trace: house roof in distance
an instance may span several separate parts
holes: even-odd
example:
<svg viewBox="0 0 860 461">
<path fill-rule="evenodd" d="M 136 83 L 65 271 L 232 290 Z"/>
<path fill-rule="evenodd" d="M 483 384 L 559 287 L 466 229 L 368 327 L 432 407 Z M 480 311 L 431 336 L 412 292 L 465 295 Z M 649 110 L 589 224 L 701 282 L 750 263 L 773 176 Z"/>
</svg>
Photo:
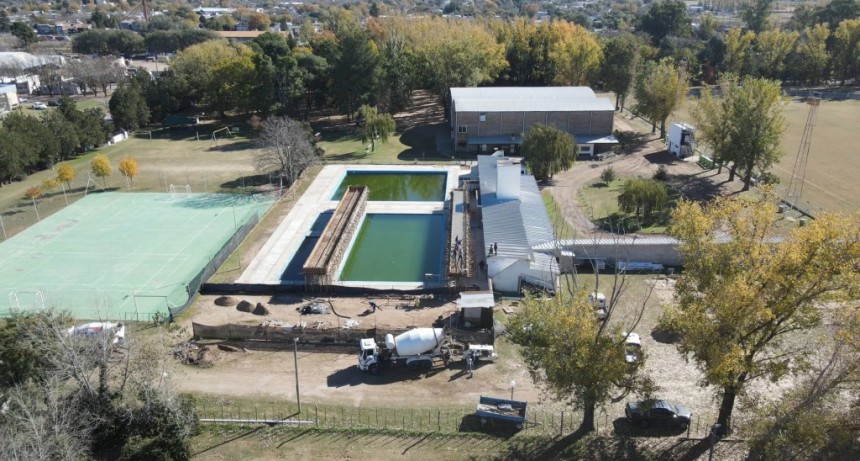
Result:
<svg viewBox="0 0 860 461">
<path fill-rule="evenodd" d="M 608 98 L 598 98 L 590 87 L 482 87 L 478 88 L 450 88 L 451 96 L 455 109 L 459 112 L 536 112 L 601 111 L 614 111 L 615 107 Z"/>
</svg>

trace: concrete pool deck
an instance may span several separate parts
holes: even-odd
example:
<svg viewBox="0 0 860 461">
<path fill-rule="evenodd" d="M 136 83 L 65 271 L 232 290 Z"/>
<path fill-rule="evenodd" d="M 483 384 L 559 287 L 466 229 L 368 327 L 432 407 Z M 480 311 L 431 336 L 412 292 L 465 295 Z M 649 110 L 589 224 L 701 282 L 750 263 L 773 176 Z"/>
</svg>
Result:
<svg viewBox="0 0 860 461">
<path fill-rule="evenodd" d="M 447 173 L 445 188 L 445 199 L 449 198 L 450 192 L 458 186 L 460 174 L 467 175 L 470 170 L 462 170 L 460 166 L 444 165 L 331 165 L 325 166 L 263 246 L 236 282 L 240 283 L 270 285 L 282 285 L 281 276 L 306 237 L 320 213 L 334 210 L 339 201 L 330 200 L 348 171 L 366 171 L 415 173 L 436 172 Z M 366 214 L 428 214 L 444 211 L 445 201 L 427 202 L 401 202 L 371 201 L 367 203 Z M 383 289 L 407 289 L 422 288 L 425 284 L 417 282 L 345 282 L 337 281 L 334 283 L 345 286 L 359 286 Z"/>
</svg>

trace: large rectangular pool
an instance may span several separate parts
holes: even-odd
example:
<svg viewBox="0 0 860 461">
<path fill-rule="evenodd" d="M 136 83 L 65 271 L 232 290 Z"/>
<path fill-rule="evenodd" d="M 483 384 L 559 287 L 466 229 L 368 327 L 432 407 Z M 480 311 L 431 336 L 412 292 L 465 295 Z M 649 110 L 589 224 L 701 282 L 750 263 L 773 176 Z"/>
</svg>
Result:
<svg viewBox="0 0 860 461">
<path fill-rule="evenodd" d="M 443 248 L 445 241 L 445 225 L 446 217 L 442 214 L 368 214 L 359 230 L 340 275 L 340 281 L 396 282 L 417 282 L 438 281 L 443 269 Z"/>
<path fill-rule="evenodd" d="M 370 188 L 369 201 L 445 201 L 445 194 L 447 173 L 431 171 L 425 172 L 412 172 L 348 171 L 331 200 L 340 200 L 347 187 L 351 185 L 366 185 Z"/>
</svg>

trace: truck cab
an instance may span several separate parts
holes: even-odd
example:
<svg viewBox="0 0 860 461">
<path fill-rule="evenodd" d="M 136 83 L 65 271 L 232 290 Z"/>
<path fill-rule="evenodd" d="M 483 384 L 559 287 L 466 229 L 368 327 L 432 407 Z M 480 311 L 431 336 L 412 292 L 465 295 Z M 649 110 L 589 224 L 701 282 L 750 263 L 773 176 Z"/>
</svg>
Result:
<svg viewBox="0 0 860 461">
<path fill-rule="evenodd" d="M 379 374 L 380 366 L 379 350 L 374 338 L 365 338 L 360 340 L 360 351 L 358 363 L 358 366 L 361 371 L 369 371 L 373 374 Z"/>
</svg>

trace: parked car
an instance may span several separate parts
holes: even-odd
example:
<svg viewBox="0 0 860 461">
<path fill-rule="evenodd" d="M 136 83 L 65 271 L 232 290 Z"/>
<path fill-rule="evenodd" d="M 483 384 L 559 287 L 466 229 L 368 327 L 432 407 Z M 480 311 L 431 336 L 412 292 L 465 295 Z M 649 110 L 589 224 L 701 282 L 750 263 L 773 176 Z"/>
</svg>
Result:
<svg viewBox="0 0 860 461">
<path fill-rule="evenodd" d="M 628 402 L 625 409 L 626 418 L 632 423 L 644 428 L 653 426 L 672 427 L 678 428 L 684 430 L 689 426 L 692 418 L 692 411 L 688 408 L 684 406 L 674 404 L 665 400 L 647 400 L 639 402 Z"/>
<path fill-rule="evenodd" d="M 628 333 L 624 332 L 621 336 L 625 338 L 625 359 L 628 364 L 635 364 L 639 362 L 641 355 L 641 337 L 636 333 Z"/>
<path fill-rule="evenodd" d="M 38 102 L 36 102 L 31 105 L 31 107 L 32 109 L 37 110 L 47 110 L 48 108 L 44 103 Z"/>
<path fill-rule="evenodd" d="M 606 296 L 602 293 L 597 292 L 593 292 L 589 294 L 589 301 L 595 309 L 595 313 L 598 319 L 602 321 L 606 319 L 608 315 L 607 305 L 606 300 Z"/>
</svg>

